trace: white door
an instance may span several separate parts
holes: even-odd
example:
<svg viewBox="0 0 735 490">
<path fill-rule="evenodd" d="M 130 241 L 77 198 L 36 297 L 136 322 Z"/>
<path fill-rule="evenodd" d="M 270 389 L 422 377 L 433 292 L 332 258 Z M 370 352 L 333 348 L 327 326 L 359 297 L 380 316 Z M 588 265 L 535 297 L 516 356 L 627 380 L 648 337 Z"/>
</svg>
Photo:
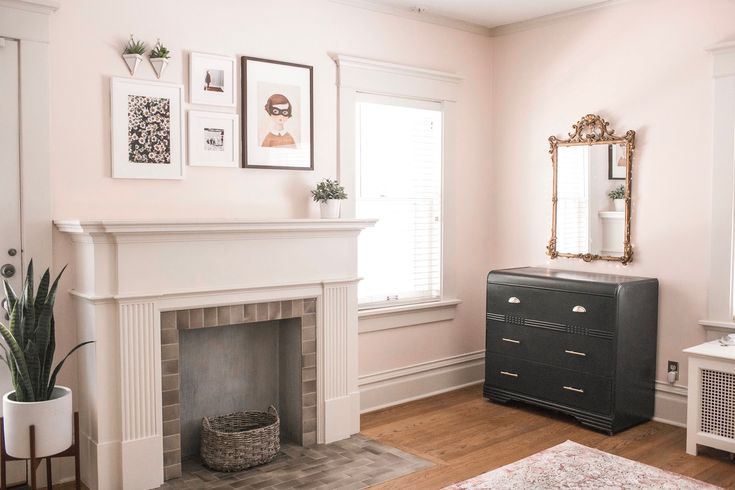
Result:
<svg viewBox="0 0 735 490">
<path fill-rule="evenodd" d="M 21 281 L 21 232 L 20 209 L 20 171 L 19 148 L 19 52 L 18 41 L 0 38 L 0 275 L 0 279 L 8 280 L 16 291 L 20 291 Z M 25 476 L 24 465 L 19 462 L 8 467 L 8 484 L 24 480 Z M 6 365 L 0 364 L 0 395 L 12 390 Z M 6 325 L 5 309 L 0 309 L 1 321 Z M 0 293 L 0 298 L 5 299 L 4 293 Z"/>
</svg>

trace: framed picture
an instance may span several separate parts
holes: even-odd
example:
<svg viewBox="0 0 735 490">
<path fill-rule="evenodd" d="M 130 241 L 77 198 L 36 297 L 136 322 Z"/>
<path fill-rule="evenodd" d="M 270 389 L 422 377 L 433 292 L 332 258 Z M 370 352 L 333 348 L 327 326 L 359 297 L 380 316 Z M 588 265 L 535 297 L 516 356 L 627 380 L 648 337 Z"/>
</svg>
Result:
<svg viewBox="0 0 735 490">
<path fill-rule="evenodd" d="M 612 144 L 608 146 L 608 180 L 626 180 L 626 166 L 627 160 L 626 149 L 626 145 Z"/>
<path fill-rule="evenodd" d="M 236 81 L 235 58 L 217 55 L 191 52 L 189 59 L 189 87 L 190 103 L 217 106 L 236 107 Z"/>
<path fill-rule="evenodd" d="M 188 111 L 188 157 L 189 165 L 194 166 L 239 167 L 238 141 L 240 136 L 238 128 L 238 116 L 234 114 L 211 112 Z"/>
<path fill-rule="evenodd" d="M 313 170 L 313 70 L 311 66 L 247 57 L 242 57 L 242 133 L 243 149 L 242 160 L 244 168 L 261 168 L 303 170 Z"/>
<path fill-rule="evenodd" d="M 125 78 L 111 78 L 111 124 L 112 178 L 147 179 L 183 179 L 182 104 L 183 86 L 169 83 L 137 80 Z"/>
</svg>

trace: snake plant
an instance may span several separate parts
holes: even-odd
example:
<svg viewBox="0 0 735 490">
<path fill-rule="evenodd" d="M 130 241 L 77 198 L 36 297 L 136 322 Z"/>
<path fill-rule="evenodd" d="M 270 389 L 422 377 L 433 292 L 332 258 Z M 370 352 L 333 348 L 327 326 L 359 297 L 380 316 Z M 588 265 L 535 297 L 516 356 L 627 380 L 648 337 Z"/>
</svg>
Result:
<svg viewBox="0 0 735 490">
<path fill-rule="evenodd" d="M 53 309 L 59 282 L 64 269 L 50 285 L 50 273 L 48 269 L 44 273 L 38 286 L 38 290 L 34 293 L 33 266 L 32 260 L 29 264 L 21 295 L 17 296 L 7 281 L 3 281 L 6 300 L 3 304 L 7 312 L 8 326 L 0 322 L 0 333 L 5 341 L 7 347 L 0 342 L 0 346 L 4 353 L 0 358 L 8 367 L 15 392 L 15 402 L 36 402 L 49 400 L 55 385 L 56 378 L 65 361 L 75 350 L 94 341 L 83 342 L 74 347 L 51 371 L 55 348 L 55 326 Z"/>
</svg>

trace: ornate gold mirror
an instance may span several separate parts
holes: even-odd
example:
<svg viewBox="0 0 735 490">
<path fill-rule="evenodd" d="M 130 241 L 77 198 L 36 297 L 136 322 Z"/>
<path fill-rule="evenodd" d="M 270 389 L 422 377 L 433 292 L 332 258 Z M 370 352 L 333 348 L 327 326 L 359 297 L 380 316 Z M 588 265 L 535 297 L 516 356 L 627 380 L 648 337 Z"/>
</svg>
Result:
<svg viewBox="0 0 735 490">
<path fill-rule="evenodd" d="M 630 238 L 631 208 L 631 178 L 635 131 L 629 130 L 621 137 L 617 136 L 606 121 L 597 115 L 588 114 L 574 125 L 568 139 L 560 139 L 554 136 L 549 137 L 553 173 L 552 208 L 552 230 L 546 253 L 553 259 L 559 257 L 580 258 L 588 262 L 595 260 L 619 261 L 626 264 L 632 261 L 633 253 Z"/>
</svg>

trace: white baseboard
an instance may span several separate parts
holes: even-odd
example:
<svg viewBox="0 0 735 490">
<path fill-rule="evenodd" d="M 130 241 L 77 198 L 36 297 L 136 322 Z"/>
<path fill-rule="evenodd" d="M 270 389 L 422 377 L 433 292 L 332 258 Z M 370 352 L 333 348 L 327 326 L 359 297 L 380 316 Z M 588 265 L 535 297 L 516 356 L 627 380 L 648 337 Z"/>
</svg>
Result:
<svg viewBox="0 0 735 490">
<path fill-rule="evenodd" d="M 359 379 L 361 413 L 368 412 L 458 389 L 462 387 L 481 382 L 484 378 L 484 350 L 469 353 L 362 376 Z"/>
<path fill-rule="evenodd" d="M 671 385 L 662 381 L 656 381 L 655 407 L 653 420 L 671 425 L 682 427 L 686 427 L 687 411 L 687 388 L 679 385 Z"/>
<path fill-rule="evenodd" d="M 482 382 L 484 377 L 484 351 L 474 352 L 362 376 L 359 378 L 360 396 L 360 411 L 364 413 L 432 396 Z M 686 428 L 687 388 L 679 385 L 673 385 L 660 381 L 656 381 L 654 421 Z"/>
</svg>

